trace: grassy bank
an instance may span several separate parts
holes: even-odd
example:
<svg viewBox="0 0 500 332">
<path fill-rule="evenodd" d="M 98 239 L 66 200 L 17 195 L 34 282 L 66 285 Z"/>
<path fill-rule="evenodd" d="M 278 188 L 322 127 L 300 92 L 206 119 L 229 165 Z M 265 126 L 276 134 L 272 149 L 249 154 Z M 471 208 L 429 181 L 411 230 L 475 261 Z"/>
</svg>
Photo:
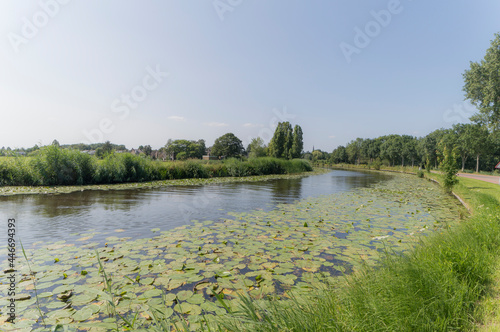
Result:
<svg viewBox="0 0 500 332">
<path fill-rule="evenodd" d="M 302 297 L 292 301 L 246 301 L 244 306 L 235 310 L 230 319 L 225 319 L 221 326 L 229 330 L 237 331 L 429 331 L 472 330 L 485 321 L 485 328 L 493 327 L 498 309 L 495 300 L 497 296 L 495 291 L 500 243 L 500 212 L 498 186 L 469 179 L 461 179 L 455 191 L 464 197 L 475 213 L 469 220 L 450 230 L 441 232 L 422 239 L 420 245 L 402 255 L 386 254 L 376 268 L 367 267 L 344 279 L 344 285 L 329 285 L 325 290 L 318 290 L 309 298 Z M 440 175 L 429 175 L 436 178 Z"/>
<path fill-rule="evenodd" d="M 311 166 L 306 160 L 285 160 L 274 158 L 257 158 L 244 161 L 232 159 L 222 161 L 210 161 L 193 160 L 182 162 L 168 162 L 154 161 L 146 158 L 125 153 L 108 155 L 102 160 L 76 150 L 62 149 L 56 146 L 43 147 L 37 155 L 31 158 L 21 157 L 14 157 L 0 160 L 0 186 L 30 186 L 81 185 L 126 183 L 193 178 L 236 177 L 275 174 L 288 174 L 311 171 Z"/>
</svg>

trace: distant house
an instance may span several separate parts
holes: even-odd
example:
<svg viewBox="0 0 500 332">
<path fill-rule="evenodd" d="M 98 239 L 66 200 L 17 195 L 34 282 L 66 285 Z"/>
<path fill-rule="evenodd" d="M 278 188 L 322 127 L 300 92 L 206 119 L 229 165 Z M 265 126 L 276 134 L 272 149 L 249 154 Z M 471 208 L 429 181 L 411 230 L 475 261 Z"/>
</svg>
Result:
<svg viewBox="0 0 500 332">
<path fill-rule="evenodd" d="M 16 152 L 18 155 L 25 156 L 26 154 L 26 153 L 22 151 L 18 151 Z"/>
<path fill-rule="evenodd" d="M 81 152 L 91 155 L 95 155 L 95 152 L 97 151 L 93 150 L 84 150 Z"/>
<path fill-rule="evenodd" d="M 134 149 L 132 148 L 130 152 L 132 155 L 138 155 L 143 154 L 143 151 L 138 149 Z"/>
</svg>

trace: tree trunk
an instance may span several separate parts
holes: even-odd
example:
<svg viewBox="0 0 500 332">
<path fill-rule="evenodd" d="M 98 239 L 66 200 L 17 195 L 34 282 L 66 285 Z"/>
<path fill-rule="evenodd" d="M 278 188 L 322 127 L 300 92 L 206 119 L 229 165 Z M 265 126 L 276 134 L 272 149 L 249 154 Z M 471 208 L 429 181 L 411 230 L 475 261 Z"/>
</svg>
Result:
<svg viewBox="0 0 500 332">
<path fill-rule="evenodd" d="M 480 172 L 479 171 L 479 156 L 481 155 L 477 154 L 477 158 L 476 169 L 476 173 Z"/>
<path fill-rule="evenodd" d="M 463 156 L 462 157 L 462 170 L 461 168 L 462 172 L 464 171 L 465 161 L 466 158 Z"/>
<path fill-rule="evenodd" d="M 414 157 L 412 157 L 412 167 L 414 167 Z"/>
<path fill-rule="evenodd" d="M 402 157 L 402 167 L 404 167 L 404 157 Z"/>
</svg>

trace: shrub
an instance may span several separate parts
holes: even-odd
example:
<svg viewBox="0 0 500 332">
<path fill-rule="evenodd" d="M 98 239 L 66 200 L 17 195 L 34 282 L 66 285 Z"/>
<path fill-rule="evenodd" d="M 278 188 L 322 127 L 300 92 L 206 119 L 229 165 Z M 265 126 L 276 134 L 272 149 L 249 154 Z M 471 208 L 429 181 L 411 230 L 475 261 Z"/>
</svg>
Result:
<svg viewBox="0 0 500 332">
<path fill-rule="evenodd" d="M 416 173 L 417 177 L 422 178 L 424 178 L 424 172 L 422 170 L 418 170 Z"/>
</svg>

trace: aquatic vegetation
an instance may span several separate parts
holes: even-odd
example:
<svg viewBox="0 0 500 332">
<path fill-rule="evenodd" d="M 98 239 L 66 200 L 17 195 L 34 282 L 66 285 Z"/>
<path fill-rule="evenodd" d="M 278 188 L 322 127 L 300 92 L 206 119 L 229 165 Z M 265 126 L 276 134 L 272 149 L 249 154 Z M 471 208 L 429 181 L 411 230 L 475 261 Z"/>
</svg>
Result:
<svg viewBox="0 0 500 332">
<path fill-rule="evenodd" d="M 259 210 L 243 213 L 230 213 L 224 221 L 193 221 L 193 226 L 185 226 L 169 231 L 152 230 L 151 238 L 134 240 L 109 235 L 104 246 L 92 241 L 93 233 L 81 234 L 81 240 L 76 243 L 57 242 L 52 244 L 40 243 L 26 252 L 32 269 L 36 274 L 39 303 L 47 325 L 64 324 L 81 328 L 90 327 L 106 329 L 116 327 L 116 314 L 136 320 L 137 325 L 145 326 L 152 323 L 153 312 L 160 310 L 164 319 L 176 319 L 184 317 L 192 329 L 199 327 L 207 320 L 226 314 L 227 310 L 214 294 L 224 297 L 224 301 L 240 301 L 239 294 L 248 294 L 257 299 L 272 295 L 287 296 L 287 291 L 306 292 L 323 281 L 335 282 L 335 277 L 359 269 L 364 264 L 373 265 L 378 261 L 380 252 L 388 248 L 399 252 L 410 249 L 422 236 L 433 230 L 442 230 L 452 228 L 460 207 L 434 184 L 408 175 L 399 175 L 368 188 L 361 188 L 354 191 L 305 199 L 291 204 L 283 204 L 268 212 Z M 19 283 L 20 293 L 31 297 L 17 303 L 21 319 L 15 327 L 40 326 L 40 314 L 36 309 L 32 291 L 34 286 L 26 264 L 18 269 L 26 277 Z M 5 285 L 0 285 L 0 290 L 5 296 Z M 4 307 L 6 299 L 0 299 L 0 307 Z M 105 281 L 102 274 L 103 268 L 106 272 Z"/>
</svg>

